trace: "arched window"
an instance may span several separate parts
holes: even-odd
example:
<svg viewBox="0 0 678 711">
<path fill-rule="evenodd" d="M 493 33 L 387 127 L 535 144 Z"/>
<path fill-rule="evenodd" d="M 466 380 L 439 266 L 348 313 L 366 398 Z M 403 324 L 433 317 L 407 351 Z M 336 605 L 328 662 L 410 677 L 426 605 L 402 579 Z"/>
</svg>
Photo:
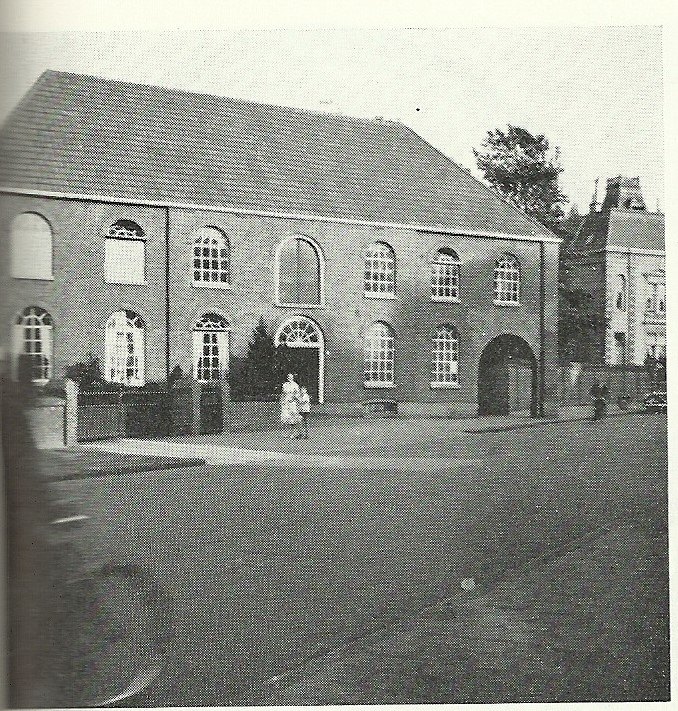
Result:
<svg viewBox="0 0 678 711">
<path fill-rule="evenodd" d="M 458 374 L 459 352 L 459 339 L 457 330 L 453 326 L 443 325 L 436 329 L 433 340 L 432 355 L 432 368 L 431 383 L 432 387 L 455 387 L 459 384 Z"/>
<path fill-rule="evenodd" d="M 434 259 L 431 269 L 431 291 L 432 299 L 438 301 L 457 301 L 459 298 L 459 267 L 460 261 L 455 251 L 448 248 L 440 248 Z"/>
<path fill-rule="evenodd" d="M 118 311 L 110 316 L 106 324 L 105 343 L 105 379 L 111 382 L 135 386 L 143 386 L 145 379 L 145 347 L 144 324 L 140 316 L 132 311 Z"/>
<path fill-rule="evenodd" d="M 364 349 L 364 384 L 368 387 L 392 387 L 394 383 L 394 371 L 395 339 L 393 331 L 386 323 L 378 322 L 371 326 L 366 335 Z"/>
<path fill-rule="evenodd" d="M 626 288 L 626 281 L 625 276 L 620 274 L 617 278 L 616 308 L 620 311 L 626 311 L 626 303 L 627 299 Z"/>
<path fill-rule="evenodd" d="M 229 241 L 226 235 L 216 228 L 207 226 L 202 228 L 196 232 L 193 243 L 193 283 L 211 286 L 227 286 L 230 282 L 230 248 Z"/>
<path fill-rule="evenodd" d="M 23 377 L 23 368 L 30 373 L 30 380 L 37 384 L 45 384 L 52 378 L 53 324 L 50 314 L 40 307 L 30 306 L 25 309 L 17 318 L 15 323 L 14 340 L 15 372 L 18 377 Z"/>
<path fill-rule="evenodd" d="M 16 278 L 43 279 L 53 279 L 52 229 L 46 219 L 37 213 L 28 212 L 17 215 L 12 222 L 11 229 L 11 275 Z"/>
<path fill-rule="evenodd" d="M 320 249 L 307 238 L 296 237 L 284 241 L 278 247 L 276 254 L 277 288 L 277 303 L 283 305 L 321 305 L 322 299 L 323 264 Z"/>
<path fill-rule="evenodd" d="M 110 226 L 105 236 L 105 281 L 109 283 L 130 284 L 144 284 L 146 278 L 145 271 L 145 234 L 142 228 L 132 220 L 120 219 Z"/>
<path fill-rule="evenodd" d="M 496 263 L 494 273 L 494 299 L 495 303 L 519 303 L 520 297 L 520 266 L 516 256 L 505 254 Z"/>
<path fill-rule="evenodd" d="M 193 331 L 193 377 L 200 382 L 212 382 L 222 378 L 229 368 L 229 336 L 230 326 L 226 319 L 216 314 L 211 313 L 203 316 L 195 325 Z"/>
<path fill-rule="evenodd" d="M 375 242 L 368 247 L 365 257 L 364 289 L 365 295 L 387 297 L 395 295 L 396 277 L 395 271 L 396 263 L 394 250 L 387 244 L 380 242 Z"/>
</svg>

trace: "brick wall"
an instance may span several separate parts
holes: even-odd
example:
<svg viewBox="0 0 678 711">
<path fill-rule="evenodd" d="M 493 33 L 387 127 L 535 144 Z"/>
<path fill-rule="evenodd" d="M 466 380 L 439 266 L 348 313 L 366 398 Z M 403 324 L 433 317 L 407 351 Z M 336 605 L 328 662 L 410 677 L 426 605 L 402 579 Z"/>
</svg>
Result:
<svg viewBox="0 0 678 711">
<path fill-rule="evenodd" d="M 16 213 L 30 210 L 43 214 L 54 226 L 54 281 L 13 280 L 3 275 L 2 337 L 6 346 L 10 341 L 10 325 L 19 309 L 35 304 L 51 312 L 55 325 L 55 376 L 62 376 L 65 365 L 82 360 L 89 350 L 103 360 L 103 326 L 112 312 L 126 307 L 140 314 L 147 325 L 146 358 L 148 381 L 165 378 L 165 229 L 169 217 L 170 308 L 169 365 L 191 372 L 191 329 L 198 318 L 209 311 L 223 314 L 232 325 L 231 352 L 242 355 L 261 316 L 274 331 L 287 317 L 303 313 L 320 326 L 325 338 L 325 401 L 345 404 L 384 396 L 405 403 L 437 403 L 437 407 L 467 410 L 477 401 L 478 362 L 483 348 L 494 336 L 509 333 L 522 337 L 540 358 L 540 244 L 536 242 L 442 235 L 399 229 L 223 214 L 209 211 L 136 207 L 87 202 L 4 196 L 0 213 L 2 261 L 6 265 L 9 223 Z M 317 243 L 326 258 L 325 307 L 297 309 L 275 305 L 273 269 L 276 246 L 284 237 L 305 235 Z M 121 217 L 140 223 L 147 236 L 147 285 L 105 285 L 103 275 L 103 234 L 110 224 Z M 231 244 L 231 288 L 205 288 L 192 285 L 192 243 L 194 230 L 211 225 L 227 233 Z M 363 336 L 376 319 L 390 323 L 396 334 L 396 387 L 388 390 L 366 390 L 363 385 Z M 436 325 L 456 325 L 460 335 L 460 388 L 436 391 L 430 388 L 431 340 Z M 396 300 L 368 299 L 363 295 L 363 253 L 370 241 L 386 241 L 396 252 Z M 430 258 L 441 245 L 453 248 L 460 257 L 460 303 L 436 303 L 430 299 Z M 557 344 L 557 244 L 544 244 L 547 268 L 544 273 L 547 380 L 554 378 Z M 495 260 L 506 251 L 516 256 L 522 265 L 521 304 L 515 307 L 493 305 L 493 272 Z"/>
</svg>

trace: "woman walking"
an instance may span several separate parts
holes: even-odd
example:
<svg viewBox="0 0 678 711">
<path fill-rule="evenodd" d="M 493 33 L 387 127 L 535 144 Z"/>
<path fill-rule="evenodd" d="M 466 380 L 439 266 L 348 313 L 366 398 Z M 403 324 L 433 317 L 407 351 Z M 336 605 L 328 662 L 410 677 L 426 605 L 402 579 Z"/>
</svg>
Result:
<svg viewBox="0 0 678 711">
<path fill-rule="evenodd" d="M 281 423 L 291 426 L 291 438 L 299 438 L 299 433 L 297 429 L 301 419 L 299 412 L 299 400 L 300 392 L 299 387 L 294 378 L 294 374 L 290 373 L 287 377 L 287 381 L 282 385 L 282 392 L 280 401 L 281 407 Z"/>
</svg>

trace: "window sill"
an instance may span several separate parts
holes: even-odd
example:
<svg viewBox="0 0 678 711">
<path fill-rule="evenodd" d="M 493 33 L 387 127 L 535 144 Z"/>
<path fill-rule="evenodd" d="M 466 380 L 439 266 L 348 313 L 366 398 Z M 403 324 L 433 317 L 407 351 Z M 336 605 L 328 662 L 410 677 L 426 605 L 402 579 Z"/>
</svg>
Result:
<svg viewBox="0 0 678 711">
<path fill-rule="evenodd" d="M 430 385 L 431 389 L 460 389 L 460 383 L 437 382 L 431 382 Z"/>
<path fill-rule="evenodd" d="M 518 301 L 504 301 L 494 300 L 493 302 L 494 306 L 501 307 L 516 307 L 516 308 L 521 306 L 521 303 Z"/>
<path fill-rule="evenodd" d="M 432 296 L 430 301 L 441 303 L 462 303 L 458 297 L 440 297 Z"/>
<path fill-rule="evenodd" d="M 364 292 L 364 297 L 369 299 L 386 300 L 397 300 L 397 295 L 390 293 L 382 293 Z"/>
<path fill-rule="evenodd" d="M 137 286 L 148 286 L 148 282 L 147 281 L 139 282 L 121 282 L 109 281 L 105 281 L 106 284 L 114 285 Z"/>
<path fill-rule="evenodd" d="M 54 281 L 54 275 L 50 276 L 12 276 L 13 279 L 21 280 L 42 281 Z"/>
<path fill-rule="evenodd" d="M 368 382 L 364 382 L 364 387 L 370 389 L 391 389 L 395 387 L 395 383 L 384 383 Z"/>
<path fill-rule="evenodd" d="M 211 282 L 197 282 L 193 281 L 192 286 L 197 288 L 208 289 L 231 290 L 231 284 L 227 283 Z"/>
<path fill-rule="evenodd" d="M 280 308 L 306 309 L 324 309 L 326 304 L 314 304 L 292 303 L 283 303 L 276 301 L 273 305 Z"/>
</svg>

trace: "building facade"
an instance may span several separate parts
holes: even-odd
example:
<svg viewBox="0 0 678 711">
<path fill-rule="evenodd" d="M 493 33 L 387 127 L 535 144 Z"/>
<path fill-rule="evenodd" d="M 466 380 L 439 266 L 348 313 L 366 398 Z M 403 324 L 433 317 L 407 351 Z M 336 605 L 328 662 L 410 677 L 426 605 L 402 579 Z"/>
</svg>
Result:
<svg viewBox="0 0 678 711">
<path fill-rule="evenodd" d="M 203 382 L 218 378 L 228 369 L 231 356 L 243 354 L 260 319 L 264 318 L 277 344 L 286 343 L 298 356 L 298 370 L 317 404 L 334 411 L 349 410 L 366 400 L 395 399 L 404 410 L 442 413 L 544 408 L 555 381 L 559 239 L 493 193 L 399 122 L 367 121 L 48 71 L 40 79 L 5 127 L 0 226 L 3 271 L 2 340 L 16 364 L 20 353 L 32 358 L 32 377 L 37 384 L 61 379 L 66 366 L 83 361 L 89 352 L 99 359 L 105 379 L 134 386 L 165 379 L 176 365 Z"/>
<path fill-rule="evenodd" d="M 590 293 L 599 311 L 605 318 L 606 328 L 600 339 L 595 360 L 609 364 L 643 365 L 648 355 L 659 360 L 666 357 L 666 296 L 664 218 L 663 213 L 647 211 L 638 179 L 619 176 L 607 180 L 607 192 L 601 207 L 595 199 L 577 235 L 563 250 L 564 271 L 567 286 Z"/>
</svg>

